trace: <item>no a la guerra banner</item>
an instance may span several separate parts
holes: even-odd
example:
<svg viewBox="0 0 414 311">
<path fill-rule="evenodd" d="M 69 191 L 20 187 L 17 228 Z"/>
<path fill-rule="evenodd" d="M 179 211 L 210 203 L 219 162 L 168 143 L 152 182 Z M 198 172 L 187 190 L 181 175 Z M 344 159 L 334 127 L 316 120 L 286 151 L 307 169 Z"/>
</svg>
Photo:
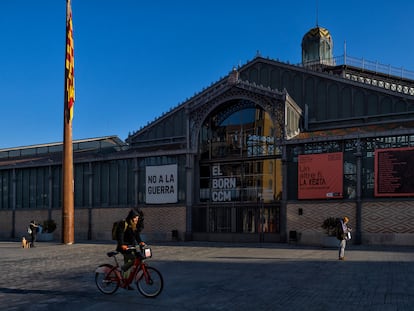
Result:
<svg viewBox="0 0 414 311">
<path fill-rule="evenodd" d="M 178 184 L 177 181 L 177 164 L 172 165 L 154 166 L 146 166 L 146 204 L 155 204 L 176 203 L 177 201 Z"/>
</svg>

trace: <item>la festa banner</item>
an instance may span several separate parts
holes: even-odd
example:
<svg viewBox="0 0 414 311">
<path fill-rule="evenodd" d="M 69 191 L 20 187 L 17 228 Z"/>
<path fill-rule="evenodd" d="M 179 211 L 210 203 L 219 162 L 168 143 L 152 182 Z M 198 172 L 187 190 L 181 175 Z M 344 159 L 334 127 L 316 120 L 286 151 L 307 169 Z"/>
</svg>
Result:
<svg viewBox="0 0 414 311">
<path fill-rule="evenodd" d="M 176 203 L 178 198 L 177 194 L 178 190 L 177 175 L 177 163 L 172 165 L 152 166 L 146 166 L 146 200 L 145 200 L 147 204 L 155 204 Z"/>
<path fill-rule="evenodd" d="M 343 197 L 343 155 L 342 151 L 337 153 L 312 154 L 304 155 L 299 155 L 298 164 L 298 199 L 337 199 Z"/>
</svg>

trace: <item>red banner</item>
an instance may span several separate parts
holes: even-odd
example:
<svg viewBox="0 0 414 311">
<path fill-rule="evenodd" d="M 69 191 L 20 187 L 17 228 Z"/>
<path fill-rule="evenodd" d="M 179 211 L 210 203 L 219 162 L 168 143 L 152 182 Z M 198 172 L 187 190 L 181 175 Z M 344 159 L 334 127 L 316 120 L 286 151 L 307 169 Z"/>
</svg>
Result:
<svg viewBox="0 0 414 311">
<path fill-rule="evenodd" d="M 343 198 L 343 155 L 342 151 L 337 153 L 314 154 L 304 155 L 299 155 L 298 168 L 298 199 L 322 199 Z"/>
</svg>

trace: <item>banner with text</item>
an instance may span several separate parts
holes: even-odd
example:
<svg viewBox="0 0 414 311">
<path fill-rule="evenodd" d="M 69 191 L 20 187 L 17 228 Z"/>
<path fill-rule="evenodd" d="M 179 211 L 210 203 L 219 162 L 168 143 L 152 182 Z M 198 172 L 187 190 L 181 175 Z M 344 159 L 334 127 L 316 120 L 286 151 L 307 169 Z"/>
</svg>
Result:
<svg viewBox="0 0 414 311">
<path fill-rule="evenodd" d="M 176 203 L 178 198 L 177 194 L 178 190 L 177 175 L 177 164 L 172 165 L 154 166 L 146 166 L 146 204 L 155 204 Z"/>
<path fill-rule="evenodd" d="M 404 147 L 406 148 L 382 149 L 375 150 L 375 196 L 380 197 L 414 196 L 414 148 L 410 147 Z"/>
<path fill-rule="evenodd" d="M 343 198 L 343 153 L 339 152 L 337 153 L 314 154 L 304 155 L 299 155 L 298 164 L 298 199 L 316 199 L 339 198 Z"/>
</svg>

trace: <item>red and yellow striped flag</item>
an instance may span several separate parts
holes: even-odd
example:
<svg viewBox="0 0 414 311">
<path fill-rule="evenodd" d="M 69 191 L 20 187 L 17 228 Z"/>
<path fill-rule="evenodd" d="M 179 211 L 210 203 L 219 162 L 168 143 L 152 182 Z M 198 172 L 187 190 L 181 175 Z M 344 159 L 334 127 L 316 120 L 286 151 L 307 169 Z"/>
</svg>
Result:
<svg viewBox="0 0 414 311">
<path fill-rule="evenodd" d="M 73 109 L 75 98 L 75 90 L 74 67 L 74 45 L 73 36 L 72 17 L 71 0 L 67 0 L 66 17 L 66 50 L 65 73 L 65 104 L 68 114 L 68 121 L 71 121 L 73 117 Z"/>
</svg>

